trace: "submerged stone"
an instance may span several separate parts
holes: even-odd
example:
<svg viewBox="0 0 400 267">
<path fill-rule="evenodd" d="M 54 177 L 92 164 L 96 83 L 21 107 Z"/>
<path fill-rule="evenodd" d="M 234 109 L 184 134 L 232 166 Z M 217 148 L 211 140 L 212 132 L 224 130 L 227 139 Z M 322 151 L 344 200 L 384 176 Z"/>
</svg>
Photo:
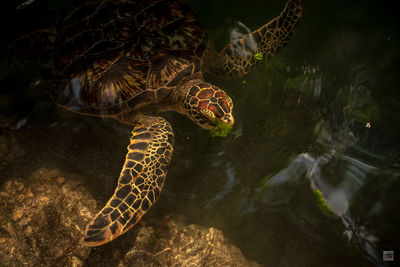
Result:
<svg viewBox="0 0 400 267">
<path fill-rule="evenodd" d="M 164 220 L 156 219 L 152 226 L 146 225 L 146 220 L 137 225 L 132 232 L 117 239 L 109 244 L 94 248 L 84 246 L 80 244 L 87 223 L 93 218 L 97 210 L 96 201 L 91 194 L 80 181 L 57 169 L 40 168 L 25 177 L 6 180 L 0 188 L 0 257 L 4 266 L 82 266 L 87 265 L 99 266 L 134 266 L 139 263 L 143 266 L 260 266 L 254 262 L 248 262 L 238 248 L 227 241 L 220 230 L 196 225 L 186 225 L 182 219 Z M 60 176 L 64 180 L 60 184 Z"/>
</svg>

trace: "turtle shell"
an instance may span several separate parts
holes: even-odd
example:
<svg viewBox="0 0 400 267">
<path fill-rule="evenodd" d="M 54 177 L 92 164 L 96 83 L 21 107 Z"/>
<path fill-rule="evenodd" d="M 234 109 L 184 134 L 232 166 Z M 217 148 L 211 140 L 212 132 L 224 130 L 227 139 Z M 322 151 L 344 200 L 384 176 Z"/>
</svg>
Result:
<svg viewBox="0 0 400 267">
<path fill-rule="evenodd" d="M 108 0 L 104 1 L 87 1 L 63 20 L 58 22 L 54 29 L 55 35 L 53 40 L 54 50 L 50 60 L 50 83 L 47 90 L 57 104 L 80 113 L 96 115 L 113 115 L 153 103 L 166 96 L 172 91 L 182 78 L 192 75 L 200 71 L 201 58 L 206 47 L 204 30 L 198 18 L 187 5 L 178 1 L 164 0 Z"/>
</svg>

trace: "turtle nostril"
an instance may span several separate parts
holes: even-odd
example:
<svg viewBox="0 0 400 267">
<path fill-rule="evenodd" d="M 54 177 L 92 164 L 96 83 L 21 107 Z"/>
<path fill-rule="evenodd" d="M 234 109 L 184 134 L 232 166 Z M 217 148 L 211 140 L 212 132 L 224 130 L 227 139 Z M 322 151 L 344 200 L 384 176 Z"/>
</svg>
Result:
<svg viewBox="0 0 400 267">
<path fill-rule="evenodd" d="M 224 122 L 231 126 L 233 126 L 234 122 L 233 116 L 229 114 L 226 114 L 223 118 Z"/>
</svg>

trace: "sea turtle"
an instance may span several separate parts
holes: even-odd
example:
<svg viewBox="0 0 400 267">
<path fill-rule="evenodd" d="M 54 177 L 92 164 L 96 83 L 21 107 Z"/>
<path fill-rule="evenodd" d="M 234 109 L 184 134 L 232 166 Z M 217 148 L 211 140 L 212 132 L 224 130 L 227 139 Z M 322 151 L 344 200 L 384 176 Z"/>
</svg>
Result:
<svg viewBox="0 0 400 267">
<path fill-rule="evenodd" d="M 217 87 L 204 81 L 203 71 L 223 76 L 239 76 L 247 73 L 261 62 L 267 60 L 286 45 L 301 16 L 302 8 L 300 0 L 288 0 L 281 14 L 258 29 L 229 44 L 218 53 L 209 44 L 206 33 L 199 19 L 188 5 L 176 0 L 110 0 L 96 1 L 86 1 L 52 28 L 34 32 L 16 40 L 11 51 L 22 47 L 29 52 L 25 55 L 35 58 L 40 62 L 43 79 L 46 83 L 47 92 L 58 105 L 81 114 L 114 118 L 133 127 L 127 154 L 115 192 L 107 203 L 88 225 L 83 240 L 84 245 L 95 246 L 105 244 L 131 229 L 158 199 L 164 183 L 173 150 L 174 135 L 170 124 L 163 118 L 154 114 L 171 110 L 185 115 L 205 130 L 221 125 L 233 126 L 233 102 L 225 92 Z"/>
</svg>

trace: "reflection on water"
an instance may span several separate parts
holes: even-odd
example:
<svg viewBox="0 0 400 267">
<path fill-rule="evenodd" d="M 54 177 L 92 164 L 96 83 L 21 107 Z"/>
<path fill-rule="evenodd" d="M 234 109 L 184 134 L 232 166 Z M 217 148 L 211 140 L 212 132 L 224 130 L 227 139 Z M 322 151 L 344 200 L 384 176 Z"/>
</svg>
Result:
<svg viewBox="0 0 400 267">
<path fill-rule="evenodd" d="M 239 79 L 229 80 L 206 76 L 207 81 L 214 83 L 231 94 L 235 105 L 235 127 L 229 136 L 223 139 L 215 139 L 179 115 L 167 114 L 176 132 L 175 152 L 165 188 L 156 206 L 155 216 L 166 214 L 184 214 L 190 222 L 220 228 L 247 256 L 267 266 L 344 266 L 383 265 L 381 250 L 398 250 L 400 216 L 395 215 L 399 205 L 400 176 L 399 117 L 399 39 L 398 28 L 387 9 L 377 2 L 367 1 L 311 1 L 305 1 L 303 21 L 288 47 L 268 64 Z M 218 1 L 189 1 L 208 29 L 216 47 L 220 47 L 261 24 L 281 10 L 282 1 Z M 81 163 L 85 154 L 89 154 L 92 148 L 79 142 L 87 132 L 88 127 L 82 126 L 88 119 L 76 126 L 76 121 L 56 124 L 65 120 L 63 111 L 58 117 L 49 112 L 48 99 L 31 92 L 39 88 L 30 90 L 28 95 L 37 100 L 34 109 L 28 109 L 11 123 L 26 134 L 40 135 L 47 132 L 50 124 L 55 136 L 69 127 L 77 134 L 63 139 L 83 150 L 76 154 L 67 149 L 62 156 Z M 129 127 L 119 126 L 107 127 L 93 119 L 93 141 L 113 152 L 114 163 L 109 165 L 100 163 L 111 158 L 98 158 L 95 172 L 113 175 L 110 169 L 118 173 L 129 133 Z M 333 216 L 322 213 L 314 197 L 313 190 L 319 190 Z M 114 181 L 111 181 L 98 191 L 112 191 Z M 12 97 L 8 94 L 0 99 L 1 103 L 9 103 Z M 372 13 L 378 14 L 373 19 L 365 20 Z"/>
</svg>

